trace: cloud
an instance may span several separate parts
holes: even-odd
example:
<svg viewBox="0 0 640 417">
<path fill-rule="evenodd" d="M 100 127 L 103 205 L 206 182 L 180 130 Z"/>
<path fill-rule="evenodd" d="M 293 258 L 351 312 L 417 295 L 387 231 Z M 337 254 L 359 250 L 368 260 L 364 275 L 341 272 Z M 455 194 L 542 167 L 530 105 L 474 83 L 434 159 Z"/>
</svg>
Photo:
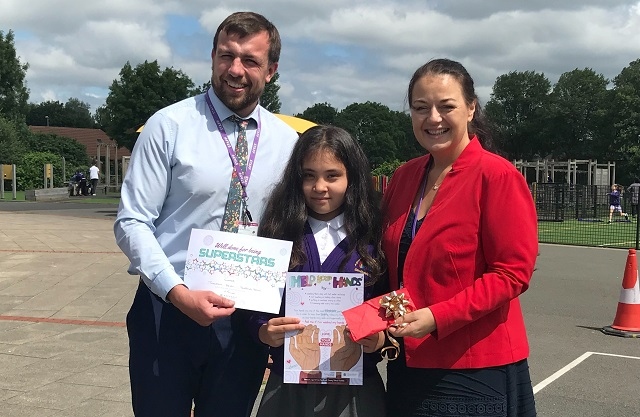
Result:
<svg viewBox="0 0 640 417">
<path fill-rule="evenodd" d="M 16 48 L 23 62 L 28 62 L 27 82 L 34 102 L 54 98 L 63 102 L 73 96 L 87 102 L 95 109 L 105 101 L 109 86 L 127 60 L 133 65 L 157 59 L 161 66 L 182 69 L 198 86 L 209 79 L 211 42 L 218 24 L 234 10 L 252 10 L 262 13 L 278 26 L 283 42 L 280 69 L 282 112 L 297 113 L 316 103 L 326 102 L 340 109 L 354 102 L 376 101 L 398 110 L 403 110 L 406 84 L 415 69 L 431 58 L 446 57 L 461 61 L 473 76 L 481 99 L 487 100 L 496 77 L 509 72 L 531 70 L 544 73 L 553 84 L 563 72 L 588 67 L 612 80 L 630 61 L 640 58 L 640 5 L 639 1 L 609 0 L 604 6 L 600 0 L 563 1 L 537 0 L 522 2 L 499 0 L 493 2 L 428 0 L 371 0 L 304 2 L 290 0 L 215 2 L 200 0 L 185 2 L 162 0 L 116 0 L 106 3 L 73 0 L 33 1 L 3 0 L 0 30 L 16 32 Z"/>
</svg>

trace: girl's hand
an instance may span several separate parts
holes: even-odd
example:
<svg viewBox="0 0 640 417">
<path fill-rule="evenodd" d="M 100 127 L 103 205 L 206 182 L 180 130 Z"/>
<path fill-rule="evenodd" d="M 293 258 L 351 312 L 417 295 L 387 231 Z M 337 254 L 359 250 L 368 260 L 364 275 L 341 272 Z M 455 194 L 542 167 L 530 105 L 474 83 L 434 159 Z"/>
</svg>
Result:
<svg viewBox="0 0 640 417">
<path fill-rule="evenodd" d="M 361 349 L 356 342 L 353 341 L 349 332 L 345 325 L 337 325 L 333 331 L 333 338 L 331 347 L 330 362 L 330 369 L 338 371 L 347 371 L 357 364 L 361 356 Z"/>
<path fill-rule="evenodd" d="M 429 308 L 422 308 L 404 315 L 396 319 L 394 324 L 390 328 L 389 330 L 392 335 L 396 337 L 408 337 L 421 338 L 431 333 L 436 330 L 436 324 L 434 316 Z"/>
<path fill-rule="evenodd" d="M 384 332 L 382 331 L 366 337 L 356 342 L 362 344 L 364 353 L 371 353 L 379 350 L 384 346 L 385 338 Z"/>
<path fill-rule="evenodd" d="M 277 317 L 271 319 L 260 327 L 258 336 L 259 336 L 260 341 L 272 347 L 278 347 L 284 344 L 285 333 L 289 331 L 301 331 L 306 327 L 300 323 L 300 319 L 292 317 Z"/>
</svg>

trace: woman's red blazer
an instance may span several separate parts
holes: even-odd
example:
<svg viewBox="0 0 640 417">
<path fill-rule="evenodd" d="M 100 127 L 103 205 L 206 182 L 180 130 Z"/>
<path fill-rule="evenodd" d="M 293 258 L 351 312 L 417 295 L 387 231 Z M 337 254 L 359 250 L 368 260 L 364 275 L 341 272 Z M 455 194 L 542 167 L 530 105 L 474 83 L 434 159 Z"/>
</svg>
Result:
<svg viewBox="0 0 640 417">
<path fill-rule="evenodd" d="M 435 318 L 437 330 L 423 338 L 405 338 L 407 366 L 423 368 L 478 368 L 509 364 L 528 357 L 529 350 L 525 327 L 518 296 L 528 288 L 538 251 L 536 210 L 532 197 L 524 178 L 509 161 L 482 148 L 474 136 L 445 178 L 407 254 L 403 270 L 403 282 L 417 308 L 429 307 Z M 401 235 L 413 201 L 423 181 L 429 155 L 408 161 L 395 172 L 385 193 L 385 227 L 383 247 L 387 257 L 392 288 L 398 288 L 398 249 Z"/>
</svg>

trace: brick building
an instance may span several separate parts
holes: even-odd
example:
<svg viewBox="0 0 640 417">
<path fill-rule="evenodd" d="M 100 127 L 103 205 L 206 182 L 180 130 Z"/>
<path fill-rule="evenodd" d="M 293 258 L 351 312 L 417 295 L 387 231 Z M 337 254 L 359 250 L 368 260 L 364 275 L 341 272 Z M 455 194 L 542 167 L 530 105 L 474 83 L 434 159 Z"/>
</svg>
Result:
<svg viewBox="0 0 640 417">
<path fill-rule="evenodd" d="M 29 126 L 30 131 L 34 133 L 53 134 L 74 139 L 85 147 L 90 158 L 101 161 L 99 167 L 102 175 L 104 175 L 106 185 L 111 185 L 118 186 L 121 182 L 121 176 L 118 167 L 122 162 L 130 157 L 130 151 L 126 148 L 117 146 L 116 142 L 109 137 L 105 132 L 99 129 L 62 127 L 44 126 Z"/>
</svg>

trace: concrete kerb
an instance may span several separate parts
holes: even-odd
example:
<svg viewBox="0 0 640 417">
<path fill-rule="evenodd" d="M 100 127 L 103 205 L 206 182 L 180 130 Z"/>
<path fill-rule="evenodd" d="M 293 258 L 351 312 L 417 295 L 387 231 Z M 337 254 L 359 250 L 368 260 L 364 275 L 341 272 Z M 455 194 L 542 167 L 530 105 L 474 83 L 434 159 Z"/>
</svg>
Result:
<svg viewBox="0 0 640 417">
<path fill-rule="evenodd" d="M 69 192 L 67 188 L 47 188 L 47 189 L 25 190 L 25 201 L 60 201 L 69 200 Z"/>
</svg>

